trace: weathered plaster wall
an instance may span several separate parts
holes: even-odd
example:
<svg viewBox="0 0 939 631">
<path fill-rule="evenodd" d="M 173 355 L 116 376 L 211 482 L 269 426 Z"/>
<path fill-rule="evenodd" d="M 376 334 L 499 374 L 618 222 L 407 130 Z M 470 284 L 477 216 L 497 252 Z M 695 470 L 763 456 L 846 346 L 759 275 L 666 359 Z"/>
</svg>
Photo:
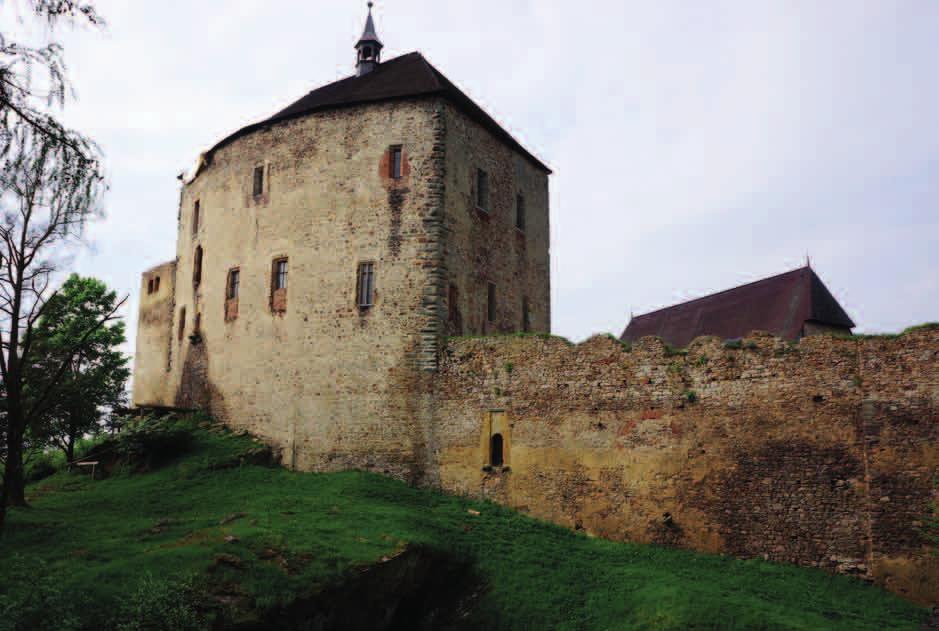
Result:
<svg viewBox="0 0 939 631">
<path fill-rule="evenodd" d="M 424 440 L 407 392 L 426 351 L 421 332 L 439 300 L 429 272 L 437 249 L 427 219 L 442 207 L 442 105 L 427 99 L 324 112 L 252 133 L 218 149 L 207 167 L 183 190 L 178 235 L 178 280 L 172 327 L 170 369 L 161 375 L 141 375 L 139 390 L 146 393 L 155 380 L 168 383 L 161 404 L 210 408 L 215 415 L 233 425 L 247 428 L 282 448 L 285 462 L 306 469 L 370 468 L 413 479 Z M 375 307 L 361 312 L 356 303 L 357 266 L 365 261 L 374 263 L 376 282 Z M 272 295 L 273 260 L 288 258 L 288 286 L 284 295 Z M 403 145 L 405 160 L 404 178 L 391 180 L 386 153 L 391 145 Z M 241 272 L 237 306 L 226 300 L 226 279 L 233 267 Z M 192 280 L 196 247 L 203 247 L 202 278 L 197 287 Z M 264 166 L 264 191 L 253 196 L 253 174 L 256 166 Z M 183 308 L 187 313 L 183 335 L 177 335 Z M 194 227 L 194 207 L 199 201 L 199 226 Z"/>
<path fill-rule="evenodd" d="M 704 550 L 809 565 L 865 576 L 919 602 L 934 604 L 939 597 L 939 559 L 930 555 L 920 526 L 937 498 L 933 481 L 939 473 L 939 331 L 920 331 L 897 339 L 853 341 L 814 336 L 794 345 L 757 333 L 735 350 L 714 339 L 698 338 L 684 354 L 671 354 L 659 340 L 645 337 L 630 350 L 603 336 L 573 347 L 561 340 L 526 337 L 451 340 L 436 384 L 433 429 L 441 485 L 448 490 L 486 496 L 543 518 L 610 538 L 681 545 Z M 510 440 L 509 469 L 483 470 L 488 460 L 485 437 L 493 411 L 503 411 Z"/>
<path fill-rule="evenodd" d="M 152 268 L 142 274 L 139 297 L 138 324 L 136 339 L 136 351 L 134 357 L 134 387 L 133 398 L 135 405 L 161 405 L 166 399 L 166 381 L 165 376 L 170 362 L 170 330 L 172 326 L 174 306 L 176 261 L 171 261 Z M 151 293 L 148 288 L 155 283 L 159 278 L 159 288 Z"/>
<path fill-rule="evenodd" d="M 450 334 L 473 335 L 522 330 L 522 305 L 524 296 L 529 299 L 531 331 L 550 331 L 550 290 L 548 174 L 525 157 L 512 150 L 490 133 L 449 104 L 446 109 L 446 204 L 449 235 L 445 259 L 450 281 L 457 289 L 457 320 L 448 322 L 447 329 Z M 477 209 L 476 175 L 479 168 L 488 173 L 490 205 L 487 213 Z M 487 295 L 489 282 L 496 284 L 496 320 L 487 322 Z M 524 232 L 516 229 L 516 197 L 523 195 L 526 216 Z"/>
</svg>

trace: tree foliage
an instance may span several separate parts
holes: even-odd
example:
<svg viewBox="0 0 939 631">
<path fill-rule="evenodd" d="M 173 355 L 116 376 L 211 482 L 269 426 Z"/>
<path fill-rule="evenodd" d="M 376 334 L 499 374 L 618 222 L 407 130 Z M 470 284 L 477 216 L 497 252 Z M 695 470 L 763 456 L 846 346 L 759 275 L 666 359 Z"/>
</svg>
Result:
<svg viewBox="0 0 939 631">
<path fill-rule="evenodd" d="M 28 401 L 33 391 L 42 392 L 60 364 L 66 367 L 56 386 L 55 395 L 36 422 L 35 432 L 49 444 L 62 449 L 69 463 L 73 460 L 76 441 L 88 433 L 96 433 L 104 415 L 126 402 L 125 387 L 129 375 L 128 358 L 118 349 L 126 340 L 124 322 L 119 320 L 100 326 L 96 324 L 115 310 L 118 295 L 99 280 L 73 274 L 56 294 L 50 298 L 34 331 L 34 359 L 26 378 Z M 93 332 L 81 342 L 87 331 Z"/>
</svg>

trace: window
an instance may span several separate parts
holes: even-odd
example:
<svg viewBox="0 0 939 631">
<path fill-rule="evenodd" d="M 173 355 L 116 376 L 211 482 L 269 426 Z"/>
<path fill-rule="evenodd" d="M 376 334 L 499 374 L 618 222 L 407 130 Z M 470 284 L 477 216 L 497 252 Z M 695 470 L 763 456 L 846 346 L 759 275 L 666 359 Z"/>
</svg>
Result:
<svg viewBox="0 0 939 631">
<path fill-rule="evenodd" d="M 262 195 L 264 190 L 264 166 L 258 166 L 254 168 L 253 183 L 253 196 L 257 197 Z"/>
<path fill-rule="evenodd" d="M 488 212 L 489 208 L 489 184 L 488 173 L 479 168 L 477 171 L 477 190 L 476 207 L 482 210 Z"/>
<path fill-rule="evenodd" d="M 192 227 L 192 234 L 194 235 L 198 233 L 200 222 L 200 202 L 201 201 L 197 200 L 194 205 Z"/>
<path fill-rule="evenodd" d="M 280 259 L 274 262 L 274 289 L 276 290 L 287 289 L 288 259 Z"/>
<path fill-rule="evenodd" d="M 151 280 L 148 280 L 148 284 L 147 291 L 148 295 L 153 293 L 154 291 L 154 283 L 153 279 L 149 279 Z"/>
<path fill-rule="evenodd" d="M 231 300 L 233 299 L 237 299 L 239 294 L 240 272 L 237 268 L 229 271 L 227 286 L 227 299 Z"/>
<path fill-rule="evenodd" d="M 522 194 L 518 194 L 516 201 L 516 228 L 521 231 L 525 231 L 525 200 Z"/>
<path fill-rule="evenodd" d="M 182 340 L 184 338 L 186 325 L 186 308 L 182 307 L 180 310 L 179 324 L 178 329 L 178 340 Z"/>
<path fill-rule="evenodd" d="M 528 297 L 523 297 L 522 304 L 522 328 L 523 332 L 530 332 L 531 330 L 530 306 Z"/>
<path fill-rule="evenodd" d="M 358 268 L 357 285 L 357 304 L 360 309 L 366 309 L 372 307 L 374 303 L 374 291 L 375 287 L 374 274 L 374 263 L 361 263 Z"/>
<path fill-rule="evenodd" d="M 194 323 L 194 334 L 197 334 L 201 332 L 201 312 L 197 312 Z"/>
<path fill-rule="evenodd" d="M 456 323 L 458 319 L 458 290 L 455 284 L 449 284 L 448 301 L 448 318 L 451 323 Z"/>
<path fill-rule="evenodd" d="M 504 465 L 503 448 L 503 439 L 502 434 L 493 434 L 490 440 L 490 465 L 494 467 L 500 467 Z"/>
<path fill-rule="evenodd" d="M 495 322 L 496 318 L 496 288 L 495 284 L 490 282 L 487 289 L 487 320 L 491 323 Z"/>
<path fill-rule="evenodd" d="M 402 166 L 403 158 L 402 147 L 399 145 L 390 147 L 390 170 L 391 168 L 390 177 L 393 179 L 398 179 L 402 178 Z"/>
<path fill-rule="evenodd" d="M 201 282 L 203 255 L 203 249 L 201 245 L 196 248 L 194 257 L 193 280 L 194 287 L 198 287 Z"/>
<path fill-rule="evenodd" d="M 154 280 L 153 292 L 155 293 L 159 291 L 160 285 L 160 278 L 158 275 Z"/>
</svg>

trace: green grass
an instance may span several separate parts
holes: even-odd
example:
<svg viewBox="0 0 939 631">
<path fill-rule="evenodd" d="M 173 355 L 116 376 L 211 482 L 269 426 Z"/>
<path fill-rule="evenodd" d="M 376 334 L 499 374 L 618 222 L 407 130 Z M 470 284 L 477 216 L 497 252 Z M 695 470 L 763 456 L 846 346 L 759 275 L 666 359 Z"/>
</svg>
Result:
<svg viewBox="0 0 939 631">
<path fill-rule="evenodd" d="M 77 474 L 59 473 L 29 488 L 32 508 L 13 510 L 0 549 L 0 608 L 15 565 L 42 568 L 67 594 L 82 595 L 81 621 L 92 628 L 107 628 L 124 602 L 152 577 L 212 577 L 206 583 L 238 594 L 256 610 L 288 602 L 335 582 L 354 567 L 370 564 L 408 544 L 422 544 L 471 561 L 487 586 L 469 619 L 473 628 L 503 629 L 916 629 L 926 612 L 879 589 L 852 579 L 815 570 L 651 546 L 620 544 L 580 535 L 492 504 L 411 487 L 388 478 L 366 473 L 309 474 L 253 465 L 229 467 L 256 443 L 204 425 L 196 426 L 191 451 L 152 473 L 122 473 L 98 482 Z M 218 555 L 235 563 L 217 563 Z"/>
</svg>

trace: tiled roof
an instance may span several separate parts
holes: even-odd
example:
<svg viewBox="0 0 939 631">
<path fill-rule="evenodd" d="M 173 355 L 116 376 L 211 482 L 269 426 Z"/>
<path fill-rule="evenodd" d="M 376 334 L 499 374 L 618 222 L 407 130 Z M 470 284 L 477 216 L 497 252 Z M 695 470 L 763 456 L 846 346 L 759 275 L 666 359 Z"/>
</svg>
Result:
<svg viewBox="0 0 939 631">
<path fill-rule="evenodd" d="M 521 145 L 508 132 L 435 68 L 418 52 L 400 56 L 378 65 L 373 71 L 361 76 L 352 76 L 316 89 L 266 120 L 247 126 L 225 138 L 208 151 L 209 155 L 238 138 L 280 122 L 321 111 L 386 101 L 435 96 L 444 97 L 463 112 L 527 158 L 538 167 L 550 174 L 550 169 Z"/>
<path fill-rule="evenodd" d="M 790 340 L 795 340 L 802 336 L 804 323 L 808 321 L 849 329 L 855 326 L 841 306 L 809 266 L 776 276 L 632 318 L 622 336 L 623 341 L 632 341 L 644 336 L 659 336 L 674 347 L 684 347 L 696 337 L 703 335 L 712 335 L 727 339 L 741 338 L 755 330 L 766 331 Z"/>
</svg>

